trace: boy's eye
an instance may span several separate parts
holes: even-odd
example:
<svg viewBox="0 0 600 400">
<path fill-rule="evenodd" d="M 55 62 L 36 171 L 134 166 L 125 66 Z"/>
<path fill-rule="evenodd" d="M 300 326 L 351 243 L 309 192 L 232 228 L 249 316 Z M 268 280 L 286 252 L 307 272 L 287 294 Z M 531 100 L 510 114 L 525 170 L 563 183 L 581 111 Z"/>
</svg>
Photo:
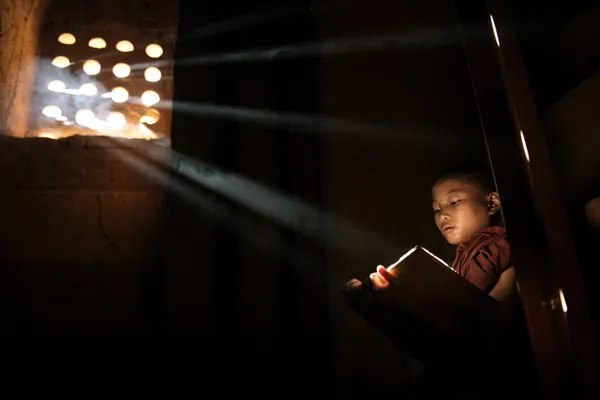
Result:
<svg viewBox="0 0 600 400">
<path fill-rule="evenodd" d="M 460 204 L 458 203 L 462 200 L 458 199 L 460 200 L 456 200 L 449 203 L 454 206 L 458 204 Z"/>
<path fill-rule="evenodd" d="M 441 210 L 441 208 L 436 208 L 435 210 L 434 208 L 434 213 L 439 213 Z"/>
</svg>

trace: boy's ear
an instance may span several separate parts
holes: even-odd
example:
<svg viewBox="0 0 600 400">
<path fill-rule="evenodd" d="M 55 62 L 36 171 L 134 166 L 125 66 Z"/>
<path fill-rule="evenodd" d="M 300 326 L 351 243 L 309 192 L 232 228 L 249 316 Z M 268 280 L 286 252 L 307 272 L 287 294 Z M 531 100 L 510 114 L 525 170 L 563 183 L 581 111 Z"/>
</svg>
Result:
<svg viewBox="0 0 600 400">
<path fill-rule="evenodd" d="M 489 215 L 491 215 L 495 214 L 499 211 L 501 210 L 501 206 L 499 196 L 497 192 L 491 192 L 488 196 L 488 211 Z"/>
</svg>

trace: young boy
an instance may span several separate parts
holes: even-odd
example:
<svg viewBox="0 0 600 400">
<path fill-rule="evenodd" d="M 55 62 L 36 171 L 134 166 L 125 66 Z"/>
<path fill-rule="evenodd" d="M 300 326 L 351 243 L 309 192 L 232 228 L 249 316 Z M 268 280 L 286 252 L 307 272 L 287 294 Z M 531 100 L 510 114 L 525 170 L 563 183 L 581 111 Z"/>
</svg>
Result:
<svg viewBox="0 0 600 400">
<path fill-rule="evenodd" d="M 432 188 L 432 202 L 435 223 L 441 233 L 450 244 L 457 245 L 456 256 L 451 268 L 478 288 L 500 302 L 514 306 L 519 304 L 516 279 L 505 229 L 501 224 L 501 203 L 490 172 L 480 167 L 461 167 L 447 171 L 437 179 Z M 450 375 L 446 369 L 434 368 L 427 367 L 419 379 L 416 397 L 420 399 L 441 398 L 496 398 L 494 394 L 502 397 L 501 392 L 496 386 L 495 393 L 483 393 L 478 386 L 486 387 L 486 380 L 475 378 L 474 370 L 467 369 L 472 379 L 467 378 L 463 381 L 456 378 L 457 371 Z M 386 288 L 394 278 L 384 266 L 377 266 L 377 272 L 370 275 L 370 280 L 375 291 Z M 505 372 L 503 390 L 510 392 L 508 374 Z M 465 387 L 478 394 L 474 397 L 465 396 Z"/>
<path fill-rule="evenodd" d="M 480 167 L 460 167 L 448 171 L 438 178 L 432 187 L 432 203 L 435 222 L 441 233 L 450 244 L 457 245 L 456 257 L 451 267 L 471 283 L 500 302 L 506 302 L 514 299 L 516 295 L 516 278 L 512 262 L 509 243 L 506 238 L 506 229 L 500 225 L 501 203 L 490 172 Z M 377 272 L 370 276 L 375 289 L 387 286 L 390 275 L 384 266 L 378 266 Z"/>
</svg>

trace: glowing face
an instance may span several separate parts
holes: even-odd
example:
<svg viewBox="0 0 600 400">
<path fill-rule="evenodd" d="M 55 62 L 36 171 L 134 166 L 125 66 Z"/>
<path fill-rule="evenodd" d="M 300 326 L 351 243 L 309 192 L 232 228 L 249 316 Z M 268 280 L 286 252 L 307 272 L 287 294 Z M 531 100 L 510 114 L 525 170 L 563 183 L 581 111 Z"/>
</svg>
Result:
<svg viewBox="0 0 600 400">
<path fill-rule="evenodd" d="M 467 180 L 457 179 L 446 179 L 437 183 L 432 190 L 434 217 L 437 227 L 449 243 L 457 245 L 475 233 L 490 225 L 490 216 L 498 211 L 497 207 L 489 207 L 498 198 L 496 193 L 486 195 L 480 188 Z"/>
</svg>

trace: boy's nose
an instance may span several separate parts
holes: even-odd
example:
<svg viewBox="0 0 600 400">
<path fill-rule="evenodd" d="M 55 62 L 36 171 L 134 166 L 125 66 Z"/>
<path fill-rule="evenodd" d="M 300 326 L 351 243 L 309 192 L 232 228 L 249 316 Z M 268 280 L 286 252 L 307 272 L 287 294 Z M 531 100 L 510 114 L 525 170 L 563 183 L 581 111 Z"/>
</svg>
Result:
<svg viewBox="0 0 600 400">
<path fill-rule="evenodd" d="M 449 219 L 449 214 L 446 212 L 442 212 L 440 215 L 440 222 L 444 222 Z"/>
</svg>

